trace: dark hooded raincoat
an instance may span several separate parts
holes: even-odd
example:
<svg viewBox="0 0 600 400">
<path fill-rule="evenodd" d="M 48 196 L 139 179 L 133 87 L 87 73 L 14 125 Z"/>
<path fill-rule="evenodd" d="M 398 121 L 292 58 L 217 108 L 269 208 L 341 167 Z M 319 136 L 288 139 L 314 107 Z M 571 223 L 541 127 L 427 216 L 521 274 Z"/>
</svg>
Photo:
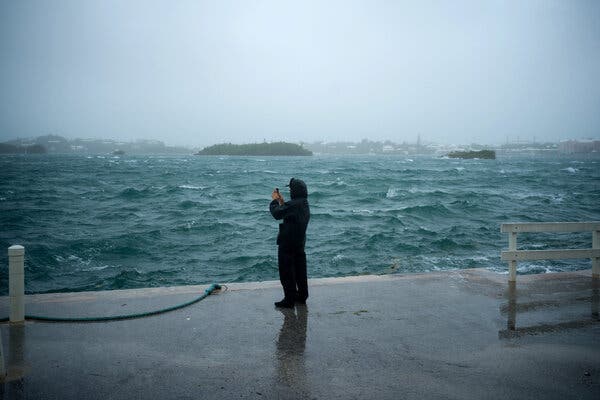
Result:
<svg viewBox="0 0 600 400">
<path fill-rule="evenodd" d="M 282 284 L 286 301 L 305 301 L 308 297 L 305 245 L 306 237 L 306 232 L 310 217 L 310 211 L 307 198 L 308 194 L 306 184 L 300 179 L 292 178 L 289 183 L 291 199 L 280 206 L 277 200 L 270 202 L 270 211 L 274 218 L 283 221 L 279 226 L 279 233 L 277 238 L 278 250 L 278 261 L 280 280 Z"/>
</svg>

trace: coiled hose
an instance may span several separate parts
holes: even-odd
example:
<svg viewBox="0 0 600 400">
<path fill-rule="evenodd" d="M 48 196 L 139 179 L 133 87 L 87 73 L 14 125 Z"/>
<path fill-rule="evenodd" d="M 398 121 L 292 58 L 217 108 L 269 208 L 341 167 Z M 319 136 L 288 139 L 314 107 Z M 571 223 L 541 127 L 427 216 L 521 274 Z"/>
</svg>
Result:
<svg viewBox="0 0 600 400">
<path fill-rule="evenodd" d="M 49 322 L 101 322 L 140 318 L 155 315 L 172 311 L 189 306 L 209 296 L 213 291 L 222 289 L 219 284 L 211 284 L 204 292 L 203 294 L 187 302 L 161 309 L 146 312 L 111 316 L 87 317 L 57 317 L 47 316 L 31 315 L 27 314 L 24 316 L 26 320 L 33 320 Z M 9 317 L 0 318 L 0 322 L 5 322 L 9 320 Z"/>
</svg>

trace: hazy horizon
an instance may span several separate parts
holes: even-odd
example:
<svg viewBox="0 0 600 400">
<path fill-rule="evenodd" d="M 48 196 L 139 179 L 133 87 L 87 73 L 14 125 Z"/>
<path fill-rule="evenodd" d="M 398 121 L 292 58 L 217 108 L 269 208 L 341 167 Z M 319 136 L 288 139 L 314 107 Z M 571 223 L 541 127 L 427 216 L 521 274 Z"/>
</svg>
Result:
<svg viewBox="0 0 600 400">
<path fill-rule="evenodd" d="M 54 134 L 70 138 L 101 138 L 126 141 L 141 139 L 160 140 L 169 145 L 203 147 L 217 143 L 356 141 L 366 138 L 373 141 L 414 142 L 419 134 L 424 142 L 499 144 L 520 139 L 539 142 L 600 137 L 600 1 L 546 1 L 368 2 L 346 1 L 292 3 L 273 1 L 172 2 L 160 1 L 30 1 L 0 3 L 0 141 Z"/>
</svg>

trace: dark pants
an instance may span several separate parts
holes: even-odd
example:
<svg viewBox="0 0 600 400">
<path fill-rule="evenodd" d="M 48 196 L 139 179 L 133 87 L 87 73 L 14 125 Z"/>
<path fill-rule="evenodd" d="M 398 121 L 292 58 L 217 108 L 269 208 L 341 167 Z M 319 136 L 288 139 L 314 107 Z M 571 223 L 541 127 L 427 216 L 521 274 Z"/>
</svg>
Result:
<svg viewBox="0 0 600 400">
<path fill-rule="evenodd" d="M 305 250 L 291 250 L 285 249 L 280 245 L 278 248 L 278 262 L 280 281 L 283 287 L 285 299 L 289 301 L 300 300 L 302 301 L 308 299 L 307 271 Z"/>
</svg>

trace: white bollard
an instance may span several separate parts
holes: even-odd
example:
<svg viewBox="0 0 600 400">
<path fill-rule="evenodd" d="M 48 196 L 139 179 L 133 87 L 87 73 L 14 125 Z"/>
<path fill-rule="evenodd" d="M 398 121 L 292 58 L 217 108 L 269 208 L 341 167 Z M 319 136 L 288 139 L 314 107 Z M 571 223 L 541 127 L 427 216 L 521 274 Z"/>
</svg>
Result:
<svg viewBox="0 0 600 400">
<path fill-rule="evenodd" d="M 9 262 L 9 295 L 10 307 L 9 318 L 11 323 L 24 321 L 24 247 L 19 245 L 14 245 L 8 248 Z"/>
</svg>

